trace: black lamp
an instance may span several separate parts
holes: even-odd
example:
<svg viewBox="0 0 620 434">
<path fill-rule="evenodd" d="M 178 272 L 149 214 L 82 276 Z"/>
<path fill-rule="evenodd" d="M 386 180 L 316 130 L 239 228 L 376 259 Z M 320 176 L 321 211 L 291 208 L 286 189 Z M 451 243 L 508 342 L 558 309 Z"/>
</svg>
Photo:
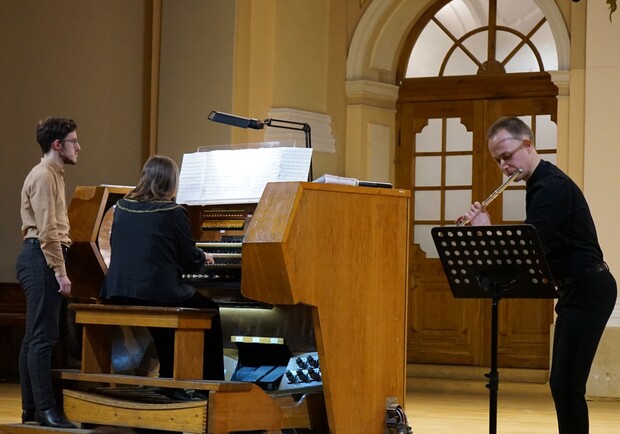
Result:
<svg viewBox="0 0 620 434">
<path fill-rule="evenodd" d="M 305 135 L 305 147 L 311 150 L 311 128 L 309 124 L 300 122 L 268 118 L 263 121 L 258 119 L 242 117 L 217 111 L 212 111 L 207 118 L 212 121 L 229 125 L 241 128 L 262 129 L 266 126 L 291 130 L 303 131 Z M 310 161 L 309 174 L 309 181 L 312 181 L 312 161 Z"/>
</svg>

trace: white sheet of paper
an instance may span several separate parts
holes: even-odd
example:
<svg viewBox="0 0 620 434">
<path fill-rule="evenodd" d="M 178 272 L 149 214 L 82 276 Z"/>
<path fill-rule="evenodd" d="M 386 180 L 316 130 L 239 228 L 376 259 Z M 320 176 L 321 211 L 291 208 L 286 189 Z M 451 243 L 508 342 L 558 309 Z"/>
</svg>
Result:
<svg viewBox="0 0 620 434">
<path fill-rule="evenodd" d="M 202 204 L 257 203 L 267 183 L 281 181 L 307 181 L 312 149 L 288 147 L 272 148 L 220 150 L 193 153 L 184 155 L 180 173 L 179 188 L 177 195 L 177 203 L 195 205 Z"/>
</svg>

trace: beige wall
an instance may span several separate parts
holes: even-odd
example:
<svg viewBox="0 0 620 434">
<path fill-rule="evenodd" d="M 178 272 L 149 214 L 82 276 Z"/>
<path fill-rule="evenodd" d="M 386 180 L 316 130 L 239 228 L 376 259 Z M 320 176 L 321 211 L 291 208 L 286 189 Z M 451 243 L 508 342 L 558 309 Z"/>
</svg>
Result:
<svg viewBox="0 0 620 434">
<path fill-rule="evenodd" d="M 313 173 L 315 178 L 324 173 L 344 175 L 344 154 L 343 147 L 346 123 L 344 83 L 346 56 L 347 24 L 346 19 L 349 3 L 336 0 L 262 0 L 258 2 L 250 0 L 238 0 L 238 4 L 234 70 L 234 98 L 233 109 L 236 114 L 261 119 L 267 118 L 271 108 L 295 109 L 327 115 L 331 118 L 331 129 L 336 142 L 336 153 L 314 152 L 313 157 Z M 265 130 L 259 131 L 236 129 L 232 132 L 234 143 L 257 142 L 263 141 Z"/>
<path fill-rule="evenodd" d="M 164 0 L 162 6 L 158 134 L 157 152 L 171 157 L 181 164 L 183 153 L 194 152 L 200 146 L 231 144 L 231 127 L 211 122 L 207 117 L 212 110 L 232 112 L 232 73 L 236 8 L 234 1 L 200 0 Z"/>
<path fill-rule="evenodd" d="M 66 168 L 67 193 L 69 198 L 77 185 L 119 184 L 135 185 L 149 145 L 148 140 L 150 97 L 151 1 L 100 0 L 0 0 L 4 24 L 0 29 L 0 51 L 4 64 L 0 71 L 0 108 L 3 121 L 0 132 L 3 154 L 0 164 L 0 199 L 5 208 L 0 229 L 0 282 L 15 282 L 14 264 L 21 244 L 19 202 L 21 186 L 28 171 L 40 160 L 40 150 L 34 138 L 36 122 L 49 115 L 72 117 L 78 124 L 78 134 L 82 147 L 77 166 Z M 195 151 L 201 145 L 230 143 L 230 128 L 207 121 L 210 110 L 230 111 L 231 105 L 235 2 L 188 0 L 182 2 L 162 1 L 161 40 L 161 58 L 159 100 L 152 101 L 158 109 L 158 142 L 156 152 L 170 155 L 180 164 L 182 153 Z"/>
<path fill-rule="evenodd" d="M 1 107 L 4 121 L 0 136 L 6 151 L 0 165 L 2 180 L 1 198 L 7 207 L 0 230 L 0 282 L 15 282 L 14 264 L 20 245 L 19 193 L 25 174 L 39 161 L 39 150 L 33 136 L 36 122 L 47 115 L 69 116 L 77 120 L 82 149 L 77 167 L 67 167 L 66 176 L 68 197 L 77 185 L 134 184 L 149 148 L 172 157 L 180 164 L 183 154 L 202 146 L 261 141 L 263 135 L 210 122 L 206 119 L 211 109 L 264 119 L 272 107 L 294 108 L 330 115 L 337 146 L 342 146 L 345 132 L 344 78 L 347 37 L 350 30 L 348 2 L 319 0 L 309 3 L 302 0 L 278 0 L 223 2 L 215 0 L 161 0 L 161 16 L 155 11 L 155 24 L 151 23 L 153 6 L 151 1 L 100 0 L 26 0 L 22 1 L 0 0 L 6 23 L 0 30 L 0 48 L 4 59 L 10 59 L 0 71 Z M 344 174 L 344 152 L 314 154 L 314 173 Z M 160 47 L 160 63 L 155 65 L 160 83 L 151 91 L 151 46 Z M 151 121 L 155 127 L 157 143 L 148 143 Z M 154 119 L 149 118 L 151 105 L 156 109 Z M 154 41 L 150 29 L 155 25 Z"/>
<path fill-rule="evenodd" d="M 0 161 L 0 200 L 3 206 L 0 230 L 0 282 L 15 282 L 14 263 L 21 244 L 19 205 L 21 185 L 28 171 L 40 160 L 41 151 L 34 137 L 37 120 L 50 115 L 70 117 L 76 121 L 82 149 L 77 166 L 66 168 L 67 191 L 69 196 L 76 185 L 107 183 L 132 183 L 140 167 L 140 155 L 143 138 L 144 48 L 145 7 L 143 1 L 108 0 L 104 2 L 96 0 L 28 0 L 22 1 L 0 0 L 3 24 L 0 28 L 0 54 L 3 60 L 0 70 L 0 144 L 3 152 Z"/>
<path fill-rule="evenodd" d="M 617 129 L 620 109 L 620 87 L 617 82 L 620 75 L 620 45 L 615 42 L 620 40 L 620 15 L 617 11 L 613 16 L 613 23 L 609 19 L 609 10 L 605 2 L 589 0 L 587 10 L 587 22 L 585 98 L 585 146 L 583 163 L 584 171 L 584 192 L 587 197 L 595 219 L 600 240 L 606 260 L 620 281 L 620 233 L 618 229 L 618 214 L 620 210 L 618 199 L 617 187 L 620 183 L 620 173 L 617 162 L 620 161 L 620 136 Z M 612 318 L 615 326 L 620 326 L 620 312 L 618 306 Z"/>
</svg>

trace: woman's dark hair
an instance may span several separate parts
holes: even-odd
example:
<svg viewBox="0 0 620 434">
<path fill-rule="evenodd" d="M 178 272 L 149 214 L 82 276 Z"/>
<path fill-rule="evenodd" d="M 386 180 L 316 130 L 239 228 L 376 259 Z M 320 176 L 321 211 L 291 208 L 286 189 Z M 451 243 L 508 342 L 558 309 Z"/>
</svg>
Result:
<svg viewBox="0 0 620 434">
<path fill-rule="evenodd" d="M 76 123 L 71 119 L 55 117 L 49 117 L 38 122 L 36 132 L 36 139 L 42 150 L 43 154 L 47 154 L 51 148 L 51 144 L 56 140 L 62 140 L 70 133 L 77 129 Z"/>
<path fill-rule="evenodd" d="M 127 195 L 127 198 L 139 201 L 166 200 L 170 200 L 175 196 L 178 186 L 179 173 L 177 164 L 170 158 L 165 156 L 156 155 L 149 158 L 144 165 L 138 185 Z"/>
</svg>

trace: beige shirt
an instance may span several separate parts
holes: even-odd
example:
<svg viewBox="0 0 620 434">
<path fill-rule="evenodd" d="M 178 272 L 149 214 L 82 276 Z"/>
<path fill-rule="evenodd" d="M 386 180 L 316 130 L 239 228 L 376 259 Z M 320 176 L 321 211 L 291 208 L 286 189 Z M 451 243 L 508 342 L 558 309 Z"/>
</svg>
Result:
<svg viewBox="0 0 620 434">
<path fill-rule="evenodd" d="M 69 224 L 65 193 L 64 170 L 58 163 L 42 158 L 41 162 L 33 168 L 25 179 L 21 194 L 21 204 L 22 232 L 25 238 L 38 238 L 47 263 L 54 271 L 56 276 L 66 276 L 65 262 L 61 245 L 70 246 L 72 242 L 69 232 Z"/>
</svg>

